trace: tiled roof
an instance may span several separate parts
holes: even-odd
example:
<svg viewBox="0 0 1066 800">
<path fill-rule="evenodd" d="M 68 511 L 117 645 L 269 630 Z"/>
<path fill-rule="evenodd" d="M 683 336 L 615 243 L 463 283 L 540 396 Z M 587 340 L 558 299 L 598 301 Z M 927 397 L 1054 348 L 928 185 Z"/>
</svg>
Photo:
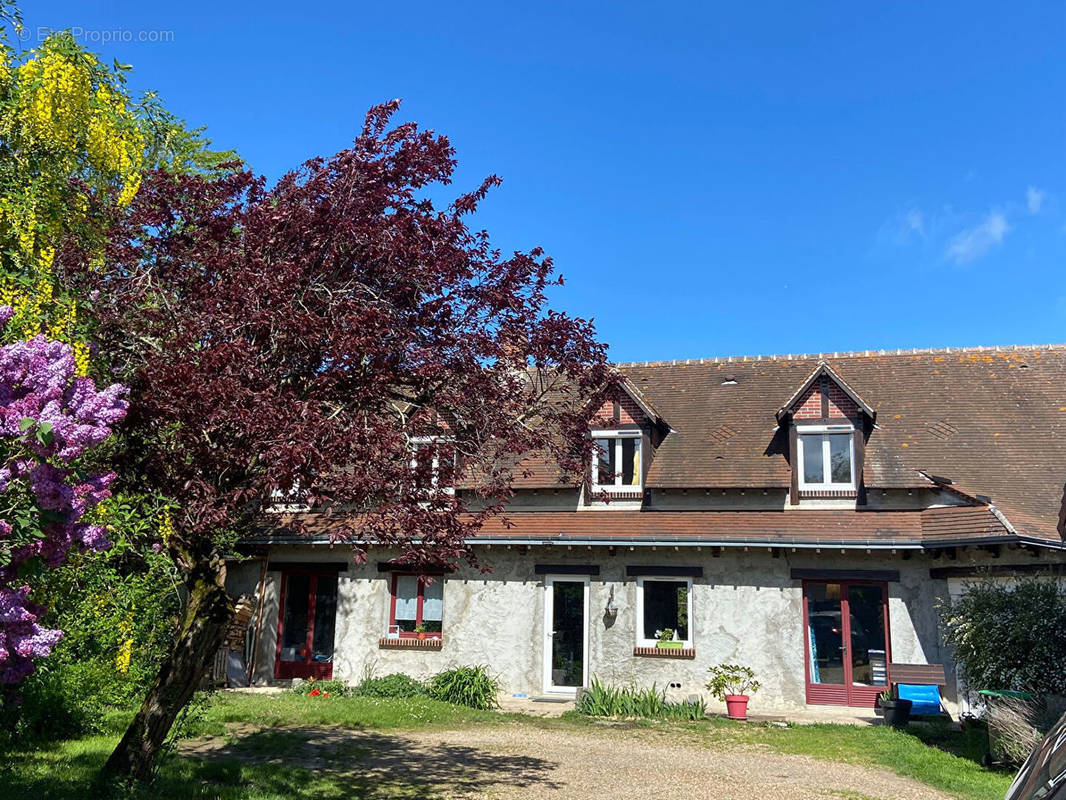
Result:
<svg viewBox="0 0 1066 800">
<path fill-rule="evenodd" d="M 672 430 L 657 451 L 646 482 L 650 488 L 789 487 L 790 475 L 784 431 L 776 429 L 775 413 L 824 360 L 877 412 L 876 425 L 865 450 L 864 480 L 870 488 L 928 487 L 919 470 L 943 476 L 989 496 L 1021 533 L 1057 538 L 1056 527 L 1066 479 L 1066 346 L 1058 346 L 881 352 L 624 364 L 618 367 L 660 412 Z M 724 439 L 711 434 L 724 426 L 736 433 Z"/>
<path fill-rule="evenodd" d="M 723 544 L 749 543 L 779 545 L 870 547 L 942 545 L 966 541 L 976 543 L 1011 540 L 1011 534 L 987 507 L 954 506 L 915 511 L 859 512 L 848 510 L 761 512 L 715 511 L 658 512 L 531 512 L 507 514 L 505 519 L 493 519 L 483 529 L 478 539 L 556 541 L 642 541 Z"/>
<path fill-rule="evenodd" d="M 864 483 L 871 489 L 945 488 L 961 496 L 968 505 L 911 511 L 840 510 L 633 512 L 616 510 L 512 513 L 510 531 L 498 519 L 487 524 L 481 539 L 742 543 L 872 546 L 942 546 L 1017 540 L 1062 545 L 1057 528 L 1066 482 L 1066 345 L 1055 346 L 878 352 L 625 364 L 618 366 L 642 398 L 670 427 L 651 464 L 645 485 L 650 489 L 789 488 L 791 480 L 786 433 L 777 427 L 776 413 L 823 362 L 876 412 L 876 425 L 865 448 Z M 522 466 L 531 473 L 516 479 L 516 489 L 558 488 L 558 469 L 545 458 L 528 458 Z M 281 517 L 261 541 L 280 541 L 286 536 Z M 324 536 L 329 523 L 311 514 L 309 531 Z"/>
<path fill-rule="evenodd" d="M 480 542 L 575 543 L 641 543 L 826 547 L 873 548 L 906 547 L 943 547 L 959 544 L 988 544 L 1018 541 L 988 506 L 952 506 L 910 511 L 862 511 L 846 510 L 633 512 L 625 511 L 576 511 L 516 512 L 488 521 L 474 541 Z M 281 517 L 255 543 L 285 543 L 304 540 L 290 534 L 287 525 L 297 517 L 311 538 L 326 538 L 332 520 L 323 515 L 308 513 Z"/>
</svg>

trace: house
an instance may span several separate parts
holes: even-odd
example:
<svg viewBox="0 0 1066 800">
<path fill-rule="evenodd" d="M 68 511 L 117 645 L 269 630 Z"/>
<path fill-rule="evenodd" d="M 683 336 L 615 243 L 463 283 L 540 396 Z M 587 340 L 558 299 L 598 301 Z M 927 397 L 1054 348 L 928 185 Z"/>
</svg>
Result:
<svg viewBox="0 0 1066 800">
<path fill-rule="evenodd" d="M 725 662 L 750 665 L 762 683 L 755 708 L 782 712 L 813 704 L 870 707 L 891 677 L 891 663 L 953 665 L 938 632 L 937 603 L 978 574 L 1061 573 L 1066 563 L 1060 517 L 1066 473 L 1066 345 L 778 356 L 619 365 L 626 380 L 591 433 L 599 445 L 584 486 L 560 485 L 558 472 L 541 460 L 517 480 L 507 519 L 486 525 L 472 545 L 491 573 L 465 567 L 428 577 L 408 573 L 385 551 L 356 566 L 345 546 L 328 544 L 328 522 L 309 513 L 303 519 L 315 534 L 310 542 L 289 532 L 284 515 L 251 543 L 258 558 L 230 566 L 231 591 L 262 597 L 252 667 L 256 683 L 314 676 L 356 681 L 368 670 L 425 676 L 456 664 L 488 664 L 509 693 L 567 696 L 595 678 L 614 683 L 656 684 L 682 696 L 702 692 L 709 666 Z M 949 680 L 944 703 L 957 712 L 958 688 Z M 666 628 L 676 633 L 670 650 L 656 644 Z"/>
</svg>

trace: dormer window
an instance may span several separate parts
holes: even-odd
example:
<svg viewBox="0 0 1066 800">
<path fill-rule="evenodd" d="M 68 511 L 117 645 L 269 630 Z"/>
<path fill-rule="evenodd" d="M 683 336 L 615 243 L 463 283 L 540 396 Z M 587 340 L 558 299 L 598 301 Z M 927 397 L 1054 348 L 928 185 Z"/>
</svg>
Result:
<svg viewBox="0 0 1066 800">
<path fill-rule="evenodd" d="M 854 427 L 847 425 L 822 425 L 818 426 L 796 426 L 799 468 L 799 489 L 804 490 L 852 490 L 856 487 L 854 461 L 855 454 Z"/>
<path fill-rule="evenodd" d="M 595 447 L 592 465 L 592 482 L 594 491 L 640 491 L 642 480 L 642 448 L 641 431 L 598 431 L 593 434 Z"/>
<path fill-rule="evenodd" d="M 431 489 L 436 489 L 440 482 L 443 452 L 448 444 L 447 440 L 442 437 L 432 436 L 424 437 L 411 437 L 409 441 L 411 453 L 410 465 L 412 472 L 421 472 L 428 475 Z M 449 483 L 454 471 L 455 457 L 453 452 L 450 456 L 453 468 L 447 471 L 447 476 Z M 441 490 L 449 494 L 454 493 L 454 488 L 448 484 Z"/>
</svg>

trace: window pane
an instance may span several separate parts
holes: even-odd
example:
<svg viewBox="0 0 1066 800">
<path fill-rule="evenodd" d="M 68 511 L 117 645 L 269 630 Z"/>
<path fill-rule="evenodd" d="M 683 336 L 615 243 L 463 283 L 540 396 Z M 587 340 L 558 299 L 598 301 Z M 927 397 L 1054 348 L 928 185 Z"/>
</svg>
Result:
<svg viewBox="0 0 1066 800">
<path fill-rule="evenodd" d="M 858 685 L 885 685 L 887 680 L 886 665 L 887 646 L 884 625 L 884 592 L 881 586 L 851 585 L 848 589 L 849 616 L 851 640 L 852 682 Z"/>
<path fill-rule="evenodd" d="M 310 575 L 287 575 L 284 601 L 285 605 L 282 628 L 282 642 L 280 656 L 281 661 L 300 662 L 305 661 L 307 653 L 306 649 L 307 629 L 309 613 Z"/>
<path fill-rule="evenodd" d="M 337 600 L 337 575 L 318 575 L 315 602 L 312 660 L 318 662 L 331 662 L 333 657 L 335 620 Z"/>
<path fill-rule="evenodd" d="M 628 486 L 639 486 L 641 481 L 641 466 L 640 462 L 641 442 L 640 438 L 623 438 L 621 442 L 622 446 L 622 484 Z"/>
<path fill-rule="evenodd" d="M 660 631 L 669 628 L 675 631 L 675 640 L 687 640 L 689 631 L 688 610 L 688 584 L 684 581 L 646 581 L 643 583 L 644 623 L 643 639 L 656 639 Z"/>
<path fill-rule="evenodd" d="M 805 483 L 819 484 L 824 482 L 823 454 L 822 449 L 822 437 L 809 435 L 800 437 L 803 456 L 803 475 Z"/>
<path fill-rule="evenodd" d="M 423 626 L 427 632 L 439 633 L 442 629 L 443 593 L 444 579 L 438 575 L 431 583 L 423 583 L 424 600 L 423 605 Z"/>
<path fill-rule="evenodd" d="M 807 585 L 809 675 L 811 683 L 844 685 L 844 650 L 842 628 L 842 591 L 840 583 L 812 583 Z"/>
<path fill-rule="evenodd" d="M 396 577 L 395 623 L 399 625 L 401 631 L 409 632 L 414 630 L 416 625 L 417 605 L 418 577 L 411 575 L 401 575 Z"/>
<path fill-rule="evenodd" d="M 828 436 L 830 447 L 831 483 L 843 483 L 850 484 L 852 480 L 851 449 L 853 434 L 834 434 Z"/>
<path fill-rule="evenodd" d="M 598 472 L 597 483 L 600 485 L 613 485 L 615 480 L 615 471 L 616 473 L 614 443 L 614 439 L 596 439 Z"/>
</svg>

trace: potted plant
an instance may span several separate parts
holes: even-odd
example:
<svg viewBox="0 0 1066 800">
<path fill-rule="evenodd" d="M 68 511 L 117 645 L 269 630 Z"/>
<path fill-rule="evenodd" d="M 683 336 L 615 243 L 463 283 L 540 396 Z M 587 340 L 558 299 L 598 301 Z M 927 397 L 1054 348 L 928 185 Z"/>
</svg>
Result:
<svg viewBox="0 0 1066 800">
<path fill-rule="evenodd" d="M 746 708 L 750 698 L 748 694 L 754 694 L 760 687 L 753 670 L 747 666 L 723 664 L 710 667 L 711 679 L 705 686 L 714 697 L 726 703 L 727 714 L 730 719 L 747 720 Z"/>
<path fill-rule="evenodd" d="M 675 633 L 673 629 L 666 628 L 658 632 L 656 645 L 657 649 L 683 649 L 684 643 L 681 641 L 677 641 L 673 638 Z"/>
<path fill-rule="evenodd" d="M 422 641 L 426 640 L 427 637 L 424 625 L 419 625 L 414 628 L 417 640 Z"/>
<path fill-rule="evenodd" d="M 897 728 L 904 728 L 908 724 L 912 705 L 912 701 L 905 699 L 898 698 L 895 690 L 891 688 L 882 692 L 878 697 L 878 704 L 883 713 L 883 718 L 885 723 Z"/>
</svg>

